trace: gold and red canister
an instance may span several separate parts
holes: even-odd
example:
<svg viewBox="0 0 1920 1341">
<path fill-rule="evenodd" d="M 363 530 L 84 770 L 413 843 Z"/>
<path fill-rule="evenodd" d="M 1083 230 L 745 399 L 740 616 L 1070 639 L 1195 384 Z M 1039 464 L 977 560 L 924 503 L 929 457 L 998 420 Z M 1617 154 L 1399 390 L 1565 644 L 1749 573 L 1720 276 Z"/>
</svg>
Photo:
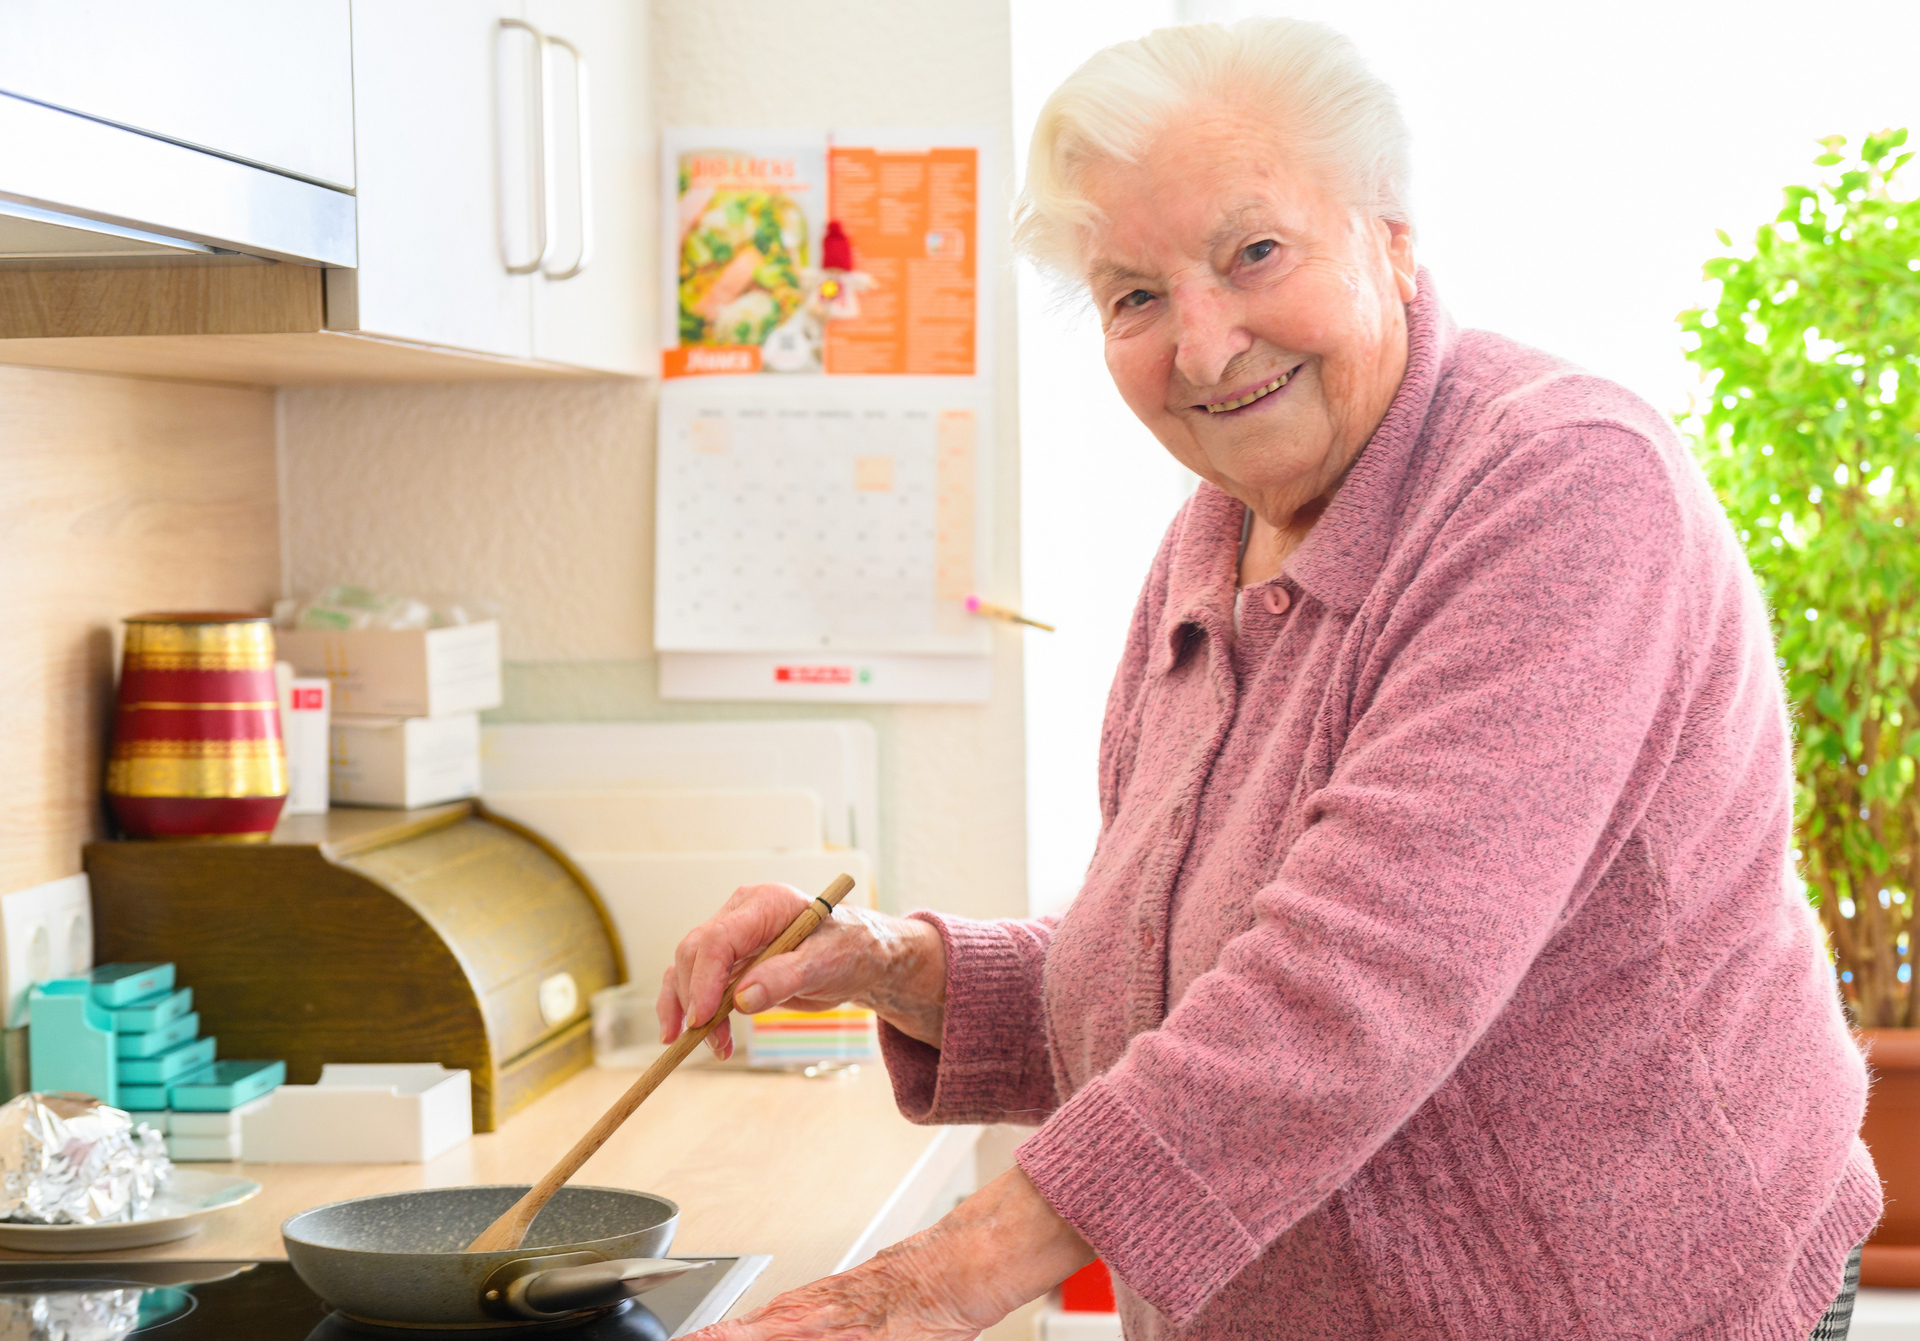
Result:
<svg viewBox="0 0 1920 1341">
<path fill-rule="evenodd" d="M 147 613 L 128 618 L 114 734 L 106 788 L 111 809 L 125 834 L 132 838 L 264 841 L 275 824 L 288 792 L 288 772 L 277 703 L 272 627 L 267 616 L 217 613 Z"/>
</svg>

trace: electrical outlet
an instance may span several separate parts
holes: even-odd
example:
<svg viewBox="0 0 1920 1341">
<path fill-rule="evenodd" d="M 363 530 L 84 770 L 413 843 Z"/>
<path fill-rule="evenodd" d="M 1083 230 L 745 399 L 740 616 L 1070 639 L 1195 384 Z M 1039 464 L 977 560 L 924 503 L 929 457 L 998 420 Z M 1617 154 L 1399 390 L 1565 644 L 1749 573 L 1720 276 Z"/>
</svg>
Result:
<svg viewBox="0 0 1920 1341">
<path fill-rule="evenodd" d="M 27 1023 L 28 990 L 36 981 L 82 974 L 92 968 L 92 932 L 89 883 L 84 873 L 0 896 L 0 934 L 4 939 L 4 974 L 0 976 L 0 1018 L 9 1029 Z"/>
</svg>

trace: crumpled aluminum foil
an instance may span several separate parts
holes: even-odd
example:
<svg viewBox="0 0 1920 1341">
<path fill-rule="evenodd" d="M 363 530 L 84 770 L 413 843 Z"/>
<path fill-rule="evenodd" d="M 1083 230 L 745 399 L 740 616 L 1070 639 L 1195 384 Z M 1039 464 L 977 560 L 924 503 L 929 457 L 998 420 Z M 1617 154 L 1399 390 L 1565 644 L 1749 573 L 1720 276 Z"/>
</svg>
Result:
<svg viewBox="0 0 1920 1341">
<path fill-rule="evenodd" d="M 139 1328 L 143 1290 L 136 1287 L 86 1291 L 65 1291 L 49 1294 L 17 1294 L 0 1296 L 0 1341 L 120 1341 Z"/>
<path fill-rule="evenodd" d="M 162 1136 L 143 1124 L 137 1128 L 128 1114 L 84 1094 L 31 1092 L 0 1105 L 0 1220 L 41 1225 L 87 1225 L 135 1220 L 145 1210 L 171 1168 Z"/>
</svg>

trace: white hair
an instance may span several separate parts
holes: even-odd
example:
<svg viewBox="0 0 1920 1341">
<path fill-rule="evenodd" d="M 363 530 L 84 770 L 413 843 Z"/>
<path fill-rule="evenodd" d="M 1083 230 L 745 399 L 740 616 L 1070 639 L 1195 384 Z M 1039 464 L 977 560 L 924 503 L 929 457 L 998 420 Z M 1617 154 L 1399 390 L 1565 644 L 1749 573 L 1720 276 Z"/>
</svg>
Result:
<svg viewBox="0 0 1920 1341">
<path fill-rule="evenodd" d="M 1409 224 L 1409 133 L 1392 90 L 1368 69 L 1350 39 L 1323 24 L 1262 16 L 1233 24 L 1203 23 L 1163 28 L 1097 52 L 1062 83 L 1041 109 L 1031 143 L 1027 179 L 1015 208 L 1014 245 L 1031 260 L 1069 282 L 1081 281 L 1086 234 L 1100 223 L 1099 211 L 1080 189 L 1081 179 L 1091 164 L 1136 161 L 1155 135 L 1195 106 L 1222 105 L 1268 120 L 1296 160 L 1330 174 L 1355 208 L 1391 222 Z"/>
</svg>

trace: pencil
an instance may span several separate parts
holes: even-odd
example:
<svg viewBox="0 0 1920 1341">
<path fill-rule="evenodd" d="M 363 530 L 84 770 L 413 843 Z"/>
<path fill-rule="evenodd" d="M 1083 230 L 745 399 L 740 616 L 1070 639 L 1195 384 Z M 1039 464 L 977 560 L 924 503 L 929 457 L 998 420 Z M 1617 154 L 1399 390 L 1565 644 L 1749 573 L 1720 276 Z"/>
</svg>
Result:
<svg viewBox="0 0 1920 1341">
<path fill-rule="evenodd" d="M 970 595 L 965 602 L 965 607 L 970 613 L 1032 627 L 1049 632 L 1057 631 L 1053 625 L 1029 618 L 1007 607 L 985 601 L 976 595 Z"/>
</svg>

